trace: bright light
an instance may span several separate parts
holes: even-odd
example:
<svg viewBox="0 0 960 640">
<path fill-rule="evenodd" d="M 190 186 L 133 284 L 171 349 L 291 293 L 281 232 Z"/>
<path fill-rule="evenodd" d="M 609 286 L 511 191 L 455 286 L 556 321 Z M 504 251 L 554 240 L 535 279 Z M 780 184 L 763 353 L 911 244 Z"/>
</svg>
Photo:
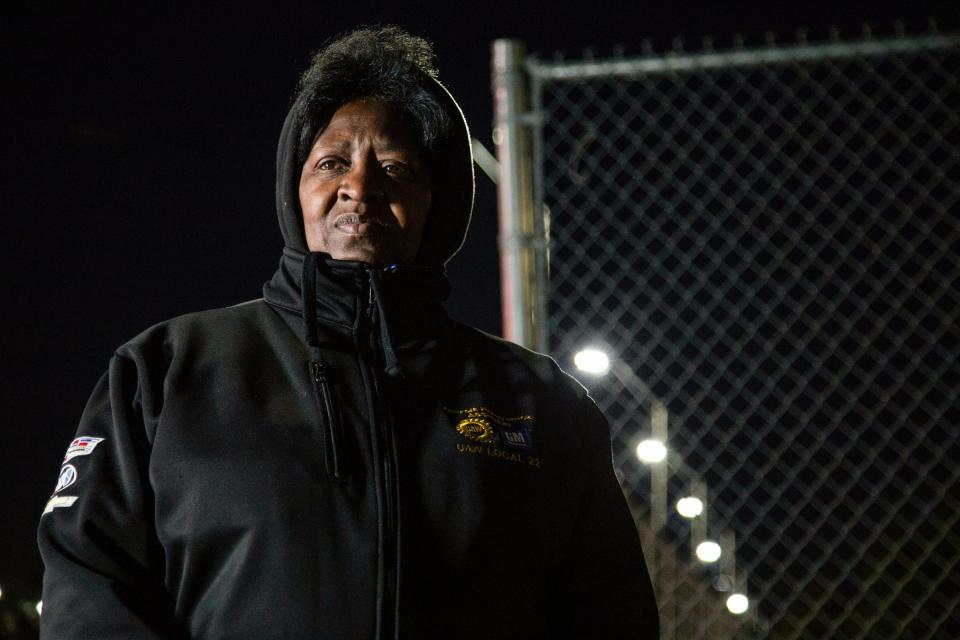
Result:
<svg viewBox="0 0 960 640">
<path fill-rule="evenodd" d="M 0 587 L 0 599 L 2 599 L 3 593 L 2 587 Z"/>
<path fill-rule="evenodd" d="M 35 606 L 36 612 L 38 616 L 42 614 L 42 601 L 38 601 Z"/>
<path fill-rule="evenodd" d="M 636 449 L 636 454 L 641 461 L 647 463 L 655 463 L 663 461 L 666 458 L 667 452 L 665 445 L 659 440 L 648 439 L 640 442 Z"/>
<path fill-rule="evenodd" d="M 738 615 L 743 614 L 749 607 L 749 603 L 748 599 L 744 594 L 738 593 L 734 593 L 727 598 L 726 603 L 727 609 L 732 613 Z"/>
<path fill-rule="evenodd" d="M 574 364 L 580 370 L 588 373 L 600 375 L 606 372 L 609 368 L 609 359 L 607 355 L 601 351 L 594 349 L 585 349 L 576 353 L 574 357 Z"/>
<path fill-rule="evenodd" d="M 721 555 L 721 547 L 716 542 L 710 541 L 703 541 L 696 548 L 696 554 L 697 558 L 706 563 L 711 563 L 717 561 Z"/>
<path fill-rule="evenodd" d="M 683 517 L 692 519 L 700 515 L 703 511 L 703 504 L 701 500 L 695 497 L 684 497 L 679 500 L 676 505 L 677 512 Z"/>
</svg>

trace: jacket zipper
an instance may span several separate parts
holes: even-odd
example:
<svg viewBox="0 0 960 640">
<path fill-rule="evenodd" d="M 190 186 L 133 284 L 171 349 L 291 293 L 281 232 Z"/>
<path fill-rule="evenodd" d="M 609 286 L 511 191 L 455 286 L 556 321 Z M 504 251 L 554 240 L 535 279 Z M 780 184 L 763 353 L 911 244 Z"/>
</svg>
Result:
<svg viewBox="0 0 960 640">
<path fill-rule="evenodd" d="M 331 368 L 321 361 L 314 361 L 312 365 L 313 377 L 323 418 L 324 426 L 323 432 L 324 438 L 324 456 L 327 473 L 331 478 L 339 480 L 343 478 L 340 462 L 340 437 L 342 433 L 340 415 L 335 404 L 331 384 Z"/>
<path fill-rule="evenodd" d="M 363 356 L 365 377 L 372 394 L 374 427 L 373 431 L 375 455 L 380 469 L 382 500 L 380 517 L 382 524 L 382 600 L 378 625 L 378 638 L 394 638 L 399 635 L 397 615 L 397 599 L 399 540 L 397 513 L 398 491 L 392 427 L 389 419 L 390 413 L 385 401 L 378 373 L 370 365 L 371 359 Z M 372 287 L 368 280 L 367 285 L 369 289 L 366 308 L 364 313 L 370 333 L 362 332 L 379 342 L 379 333 L 373 330 L 374 303 Z M 368 341 L 361 352 L 376 353 Z"/>
<path fill-rule="evenodd" d="M 384 537 L 385 563 L 384 636 L 389 637 L 399 636 L 398 603 L 399 560 L 398 481 L 395 457 L 395 444 L 390 411 L 383 400 L 383 395 L 377 375 L 373 378 L 375 394 L 382 409 L 382 414 L 378 423 L 383 474 L 385 517 Z"/>
</svg>

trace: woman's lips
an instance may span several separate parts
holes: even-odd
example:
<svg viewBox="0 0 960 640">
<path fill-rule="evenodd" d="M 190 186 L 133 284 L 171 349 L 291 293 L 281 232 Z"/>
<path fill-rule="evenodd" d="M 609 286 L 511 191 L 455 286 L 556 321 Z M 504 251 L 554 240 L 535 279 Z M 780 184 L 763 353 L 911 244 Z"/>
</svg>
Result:
<svg viewBox="0 0 960 640">
<path fill-rule="evenodd" d="M 336 229 L 344 233 L 352 235 L 367 235 L 371 232 L 387 226 L 376 219 L 370 217 L 352 213 L 340 215 L 336 220 L 334 225 Z"/>
</svg>

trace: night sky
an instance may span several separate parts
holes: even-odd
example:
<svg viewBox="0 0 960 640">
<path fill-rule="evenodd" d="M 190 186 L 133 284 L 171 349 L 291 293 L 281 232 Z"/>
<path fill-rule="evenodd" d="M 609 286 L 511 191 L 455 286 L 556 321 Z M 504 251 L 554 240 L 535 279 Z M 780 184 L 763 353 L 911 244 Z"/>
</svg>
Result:
<svg viewBox="0 0 960 640">
<path fill-rule="evenodd" d="M 38 598 L 42 570 L 34 541 L 36 524 L 87 397 L 115 348 L 152 324 L 186 312 L 234 304 L 257 297 L 276 266 L 282 245 L 274 208 L 274 161 L 276 140 L 297 79 L 313 51 L 334 35 L 365 24 L 398 24 L 434 42 L 441 78 L 460 102 L 473 132 L 491 151 L 490 42 L 499 37 L 519 37 L 545 58 L 560 50 L 574 60 L 589 46 L 601 58 L 621 44 L 626 55 L 641 53 L 641 38 L 652 38 L 655 50 L 667 50 L 674 35 L 683 35 L 692 51 L 705 35 L 713 35 L 715 48 L 728 48 L 735 32 L 743 32 L 748 46 L 762 44 L 765 30 L 777 31 L 779 41 L 790 42 L 797 27 L 806 27 L 811 41 L 826 39 L 829 25 L 839 25 L 841 36 L 852 37 L 868 21 L 878 36 L 892 32 L 894 19 L 902 18 L 909 32 L 925 30 L 927 14 L 937 16 L 943 29 L 958 28 L 956 4 L 797 3 L 785 9 L 772 2 L 737 3 L 735 7 L 702 2 L 609 5 L 565 1 L 549 3 L 418 3 L 396 3 L 378 10 L 365 3 L 299 3 L 254 13 L 222 8 L 171 14 L 24 15 L 0 17 L 3 136 L 0 204 L 5 231 L 4 272 L 7 276 L 6 327 L 2 347 L 4 407 L 0 460 L 3 504 L 0 514 L 0 584 L 6 597 Z M 478 170 L 477 204 L 467 245 L 449 266 L 453 289 L 450 314 L 492 333 L 501 333 L 494 185 Z"/>
</svg>

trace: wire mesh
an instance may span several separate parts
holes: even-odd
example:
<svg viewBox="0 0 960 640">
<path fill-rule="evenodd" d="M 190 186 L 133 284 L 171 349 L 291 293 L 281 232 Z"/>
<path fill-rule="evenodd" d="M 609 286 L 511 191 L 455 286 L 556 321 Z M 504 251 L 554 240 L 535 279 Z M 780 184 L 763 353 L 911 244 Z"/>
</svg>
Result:
<svg viewBox="0 0 960 640">
<path fill-rule="evenodd" d="M 960 426 L 958 416 L 960 236 L 960 38 L 874 40 L 868 49 L 804 44 L 779 57 L 774 50 L 674 57 L 548 64 L 528 59 L 535 113 L 535 167 L 539 202 L 549 213 L 550 245 L 548 311 L 549 351 L 571 369 L 573 353 L 587 346 L 602 347 L 613 359 L 610 373 L 597 379 L 578 373 L 610 420 L 616 463 L 639 522 L 648 523 L 658 501 L 670 505 L 664 520 L 653 520 L 651 559 L 661 609 L 663 637 L 876 638 L 960 638 Z M 662 471 L 636 460 L 635 445 L 651 434 L 651 406 L 666 405 L 669 455 Z M 699 483 L 706 485 L 706 513 L 690 522 L 671 507 Z M 691 560 L 692 547 L 706 537 L 722 543 L 723 557 L 713 564 Z M 748 613 L 737 617 L 725 609 L 726 598 L 737 590 L 749 596 Z M 650 495 L 653 472 L 666 474 L 666 495 Z"/>
</svg>

